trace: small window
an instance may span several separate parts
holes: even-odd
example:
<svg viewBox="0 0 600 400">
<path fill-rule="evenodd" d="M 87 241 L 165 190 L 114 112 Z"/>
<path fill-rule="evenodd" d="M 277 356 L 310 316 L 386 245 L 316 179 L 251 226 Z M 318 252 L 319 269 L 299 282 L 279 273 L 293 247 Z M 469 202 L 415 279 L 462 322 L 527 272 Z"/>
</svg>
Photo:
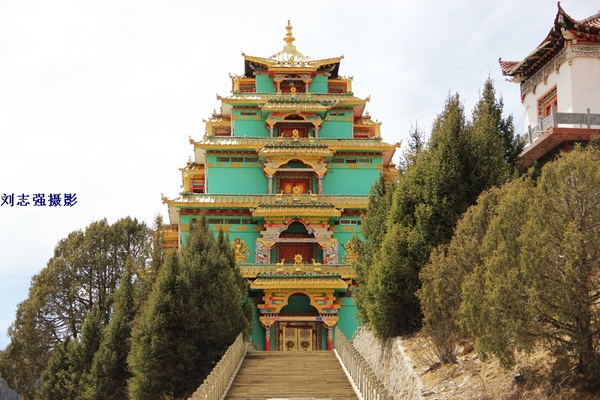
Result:
<svg viewBox="0 0 600 400">
<path fill-rule="evenodd" d="M 550 116 L 552 107 L 554 104 L 555 109 L 558 109 L 557 96 L 557 90 L 556 86 L 555 86 L 538 99 L 538 117 L 542 119 L 546 118 L 546 117 Z"/>
<path fill-rule="evenodd" d="M 243 162 L 244 160 L 244 158 L 242 157 L 231 157 L 231 162 Z"/>
<path fill-rule="evenodd" d="M 332 163 L 344 163 L 344 158 L 337 157 L 333 157 L 331 160 Z"/>
<path fill-rule="evenodd" d="M 250 218 L 242 218 L 240 222 L 242 223 L 240 224 L 252 224 L 252 219 Z"/>
<path fill-rule="evenodd" d="M 219 224 L 223 224 L 223 218 L 207 218 L 207 220 L 206 220 L 208 224 L 212 224 L 214 225 Z"/>
<path fill-rule="evenodd" d="M 242 111 L 241 110 L 240 115 L 247 116 L 254 116 L 256 115 L 256 111 Z"/>
<path fill-rule="evenodd" d="M 238 224 L 240 223 L 240 219 L 238 218 L 225 218 L 225 224 Z"/>
<path fill-rule="evenodd" d="M 357 163 L 357 159 L 355 158 L 348 158 L 345 160 L 347 164 L 355 164 Z"/>
<path fill-rule="evenodd" d="M 245 162 L 258 162 L 258 157 L 251 156 L 249 157 L 245 157 Z"/>
<path fill-rule="evenodd" d="M 339 222 L 340 225 L 361 225 L 360 220 L 356 219 L 341 219 Z"/>
<path fill-rule="evenodd" d="M 227 157 L 218 156 L 217 158 L 217 162 L 229 162 L 231 158 Z"/>
<path fill-rule="evenodd" d="M 359 158 L 358 161 L 358 163 L 363 163 L 370 164 L 372 162 L 371 158 Z"/>
</svg>

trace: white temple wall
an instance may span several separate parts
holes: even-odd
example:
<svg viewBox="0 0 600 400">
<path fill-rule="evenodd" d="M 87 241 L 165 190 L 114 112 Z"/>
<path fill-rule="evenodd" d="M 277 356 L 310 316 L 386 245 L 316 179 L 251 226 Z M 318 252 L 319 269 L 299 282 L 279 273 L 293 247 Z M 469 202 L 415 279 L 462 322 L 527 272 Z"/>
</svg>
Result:
<svg viewBox="0 0 600 400">
<path fill-rule="evenodd" d="M 594 57 L 581 57 L 574 59 L 571 67 L 573 79 L 572 88 L 572 112 L 577 113 L 585 113 L 588 107 L 591 113 L 600 113 L 600 58 Z"/>
<path fill-rule="evenodd" d="M 560 67 L 559 71 L 554 71 L 549 74 L 545 82 L 540 82 L 535 89 L 527 93 L 524 99 L 523 104 L 526 109 L 525 120 L 525 131 L 529 125 L 533 127 L 540 123 L 538 116 L 538 100 L 555 86 L 557 87 L 558 105 L 559 112 L 571 112 L 572 104 L 572 94 L 571 83 L 572 67 L 567 63 L 563 63 Z"/>
</svg>

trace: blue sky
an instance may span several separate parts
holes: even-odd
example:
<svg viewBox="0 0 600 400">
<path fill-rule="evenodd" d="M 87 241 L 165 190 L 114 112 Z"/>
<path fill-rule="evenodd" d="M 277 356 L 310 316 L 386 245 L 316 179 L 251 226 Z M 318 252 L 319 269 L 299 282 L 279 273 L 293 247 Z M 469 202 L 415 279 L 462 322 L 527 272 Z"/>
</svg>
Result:
<svg viewBox="0 0 600 400">
<path fill-rule="evenodd" d="M 17 304 L 27 298 L 31 277 L 44 268 L 57 242 L 71 231 L 84 228 L 93 221 L 105 218 L 111 223 L 128 215 L 151 224 L 155 214 L 167 214 L 160 196 L 175 197 L 180 192 L 181 178 L 179 170 L 193 153 L 188 138 L 200 139 L 204 131 L 202 120 L 220 106 L 215 94 L 226 96 L 232 87 L 228 75 L 243 73 L 243 53 L 267 57 L 281 50 L 288 18 L 291 22 L 298 50 L 316 59 L 344 55 L 339 74 L 354 77 L 353 90 L 360 97 L 372 96 L 366 108 L 374 119 L 382 121 L 382 136 L 390 144 L 402 140 L 416 123 L 428 133 L 434 118 L 442 110 L 448 94 L 459 92 L 469 115 L 488 76 L 492 77 L 504 101 L 506 114 L 512 113 L 519 133 L 523 132 L 519 86 L 502 78 L 497 59 L 520 60 L 530 53 L 548 34 L 558 9 L 555 0 L 469 1 L 465 0 L 381 1 L 224 2 L 202 1 L 45 1 L 0 1 L 0 194 L 73 193 L 78 199 L 73 207 L 0 206 L 0 350 L 9 343 L 5 333 L 15 315 Z M 560 4 L 574 18 L 583 19 L 599 11 L 597 1 L 565 0 Z"/>
</svg>

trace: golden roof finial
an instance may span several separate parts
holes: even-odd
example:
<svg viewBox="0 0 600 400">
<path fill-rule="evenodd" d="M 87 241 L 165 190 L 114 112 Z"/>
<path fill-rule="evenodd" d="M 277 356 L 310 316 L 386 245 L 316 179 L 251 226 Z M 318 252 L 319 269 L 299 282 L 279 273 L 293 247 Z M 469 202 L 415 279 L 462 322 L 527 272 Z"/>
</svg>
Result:
<svg viewBox="0 0 600 400">
<path fill-rule="evenodd" d="M 288 20 L 288 23 L 286 27 L 287 32 L 285 37 L 284 40 L 288 46 L 292 46 L 295 39 L 292 35 L 292 27 L 290 23 L 290 20 Z"/>
<path fill-rule="evenodd" d="M 285 37 L 284 38 L 284 42 L 286 42 L 286 44 L 283 49 L 284 52 L 292 53 L 296 53 L 296 49 L 293 43 L 295 39 L 292 34 L 292 27 L 289 20 L 288 19 L 288 24 L 286 27 L 287 32 Z"/>
</svg>

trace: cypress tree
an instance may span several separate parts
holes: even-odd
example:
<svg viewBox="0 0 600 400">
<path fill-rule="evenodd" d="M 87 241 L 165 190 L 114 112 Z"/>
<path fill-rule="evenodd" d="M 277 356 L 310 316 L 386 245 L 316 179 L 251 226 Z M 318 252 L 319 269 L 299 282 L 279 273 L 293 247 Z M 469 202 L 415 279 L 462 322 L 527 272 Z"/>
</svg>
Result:
<svg viewBox="0 0 600 400">
<path fill-rule="evenodd" d="M 87 389 L 82 398 L 87 399 L 107 400 L 112 399 L 123 399 L 127 397 L 127 381 L 131 376 L 127 364 L 127 359 L 130 349 L 132 324 L 135 314 L 133 287 L 131 280 L 131 263 L 129 262 L 128 267 L 123 275 L 120 285 L 115 295 L 114 310 L 110 322 L 104 331 L 102 341 L 98 350 L 94 356 L 93 362 L 88 381 Z"/>
<path fill-rule="evenodd" d="M 179 254 L 170 254 L 160 270 L 152 291 L 133 329 L 131 351 L 128 360 L 132 375 L 128 382 L 129 394 L 132 399 L 184 398 L 194 392 L 237 336 L 248 328 L 249 322 L 244 311 L 245 286 L 236 266 L 233 251 L 224 235 L 220 234 L 216 240 L 203 218 L 193 225 Z"/>
<path fill-rule="evenodd" d="M 386 232 L 386 226 L 385 222 L 392 203 L 392 196 L 397 183 L 393 181 L 386 181 L 384 174 L 380 174 L 379 179 L 372 185 L 369 195 L 369 202 L 367 214 L 362 220 L 361 227 L 361 232 L 364 238 L 362 241 L 357 237 L 353 237 L 352 244 L 360 256 L 355 266 L 360 287 L 355 296 L 356 306 L 363 324 L 369 321 L 369 312 L 368 308 L 373 304 L 373 295 L 370 290 L 369 282 L 373 269 L 372 268 L 375 256 L 380 248 Z"/>
<path fill-rule="evenodd" d="M 481 97 L 473 112 L 473 123 L 468 123 L 465 118 L 463 106 L 458 95 L 448 97 L 444 109 L 435 120 L 427 148 L 418 152 L 402 172 L 399 185 L 395 191 L 387 223 L 387 232 L 380 251 L 374 262 L 377 279 L 366 284 L 372 294 L 377 313 L 370 313 L 369 319 L 376 335 L 383 337 L 395 336 L 419 327 L 421 323 L 421 308 L 415 292 L 422 286 L 419 275 L 423 267 L 429 262 L 432 250 L 450 242 L 456 225 L 462 214 L 472 205 L 483 190 L 501 184 L 511 176 L 513 166 L 508 155 L 515 151 L 516 142 L 513 137 L 512 118 L 502 118 L 502 102 L 496 99 L 492 81 L 488 79 Z M 436 272 L 429 271 L 430 278 L 435 276 Z M 389 254 L 396 254 L 397 258 L 391 259 Z M 389 278 L 389 283 L 380 280 Z M 384 290 L 395 290 L 391 294 Z M 507 143 L 513 147 L 506 149 Z"/>
</svg>

